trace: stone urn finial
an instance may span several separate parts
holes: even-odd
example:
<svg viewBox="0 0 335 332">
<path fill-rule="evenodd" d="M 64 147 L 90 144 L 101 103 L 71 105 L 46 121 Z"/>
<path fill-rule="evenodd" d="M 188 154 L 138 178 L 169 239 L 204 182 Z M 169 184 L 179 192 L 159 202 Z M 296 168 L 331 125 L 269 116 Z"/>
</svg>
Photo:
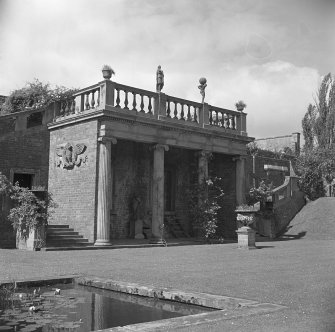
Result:
<svg viewBox="0 0 335 332">
<path fill-rule="evenodd" d="M 248 106 L 243 102 L 245 101 L 241 100 L 236 103 L 235 104 L 236 109 L 241 112 L 243 112 L 243 110 Z"/>
<path fill-rule="evenodd" d="M 202 97 L 202 103 L 204 103 L 205 95 L 205 89 L 207 86 L 207 79 L 203 77 L 202 76 L 199 80 L 200 85 L 198 87 L 200 91 L 200 93 Z"/>
<path fill-rule="evenodd" d="M 113 69 L 108 65 L 104 65 L 102 68 L 103 79 L 104 78 L 106 80 L 110 80 L 113 74 L 114 76 L 115 74 L 115 73 Z"/>
</svg>

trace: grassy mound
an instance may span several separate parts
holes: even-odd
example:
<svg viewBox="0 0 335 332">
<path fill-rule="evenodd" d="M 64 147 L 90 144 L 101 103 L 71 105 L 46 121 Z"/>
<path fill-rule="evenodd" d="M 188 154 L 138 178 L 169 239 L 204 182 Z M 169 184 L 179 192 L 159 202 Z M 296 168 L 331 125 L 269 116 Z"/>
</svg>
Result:
<svg viewBox="0 0 335 332">
<path fill-rule="evenodd" d="M 282 237 L 292 237 L 312 239 L 335 239 L 335 197 L 324 197 L 308 203 L 295 217 L 289 224 L 288 229 Z"/>
</svg>

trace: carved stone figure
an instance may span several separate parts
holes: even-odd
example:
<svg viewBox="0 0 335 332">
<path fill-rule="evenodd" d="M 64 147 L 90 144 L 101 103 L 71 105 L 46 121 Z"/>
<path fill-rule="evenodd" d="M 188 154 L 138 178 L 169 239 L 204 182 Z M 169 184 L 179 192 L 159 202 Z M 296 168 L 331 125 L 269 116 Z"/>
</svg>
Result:
<svg viewBox="0 0 335 332">
<path fill-rule="evenodd" d="M 56 163 L 56 166 L 69 169 L 73 168 L 75 165 L 78 166 L 83 162 L 86 162 L 87 158 L 87 156 L 81 156 L 86 148 L 86 144 L 78 144 L 74 145 L 70 143 L 66 143 L 66 145 L 64 146 L 60 146 L 56 148 L 56 153 L 58 157 L 60 157 Z"/>
<path fill-rule="evenodd" d="M 200 89 L 200 93 L 202 96 L 202 103 L 204 103 L 205 95 L 205 89 L 207 86 L 207 82 L 206 78 L 203 77 L 199 79 L 200 86 L 199 84 L 198 88 Z"/>
<path fill-rule="evenodd" d="M 157 69 L 156 76 L 156 90 L 157 92 L 161 92 L 162 88 L 163 90 L 164 82 L 164 74 L 163 69 L 162 71 L 160 64 Z"/>
</svg>

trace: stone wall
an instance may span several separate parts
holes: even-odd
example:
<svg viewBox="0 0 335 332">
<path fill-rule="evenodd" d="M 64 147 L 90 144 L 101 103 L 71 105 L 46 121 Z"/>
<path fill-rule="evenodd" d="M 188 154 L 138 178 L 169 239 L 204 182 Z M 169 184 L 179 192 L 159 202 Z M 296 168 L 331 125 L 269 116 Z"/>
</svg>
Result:
<svg viewBox="0 0 335 332">
<path fill-rule="evenodd" d="M 300 151 L 300 133 L 291 133 L 293 134 L 289 135 L 274 137 L 267 138 L 257 139 L 254 141 L 258 148 L 275 152 L 280 152 L 286 150 L 285 148 L 289 148 L 290 149 L 286 151 L 289 153 L 291 152 L 294 155 L 299 155 Z"/>
<path fill-rule="evenodd" d="M 92 242 L 94 241 L 96 213 L 96 201 L 97 161 L 97 119 L 85 122 L 79 122 L 74 125 L 70 125 L 54 129 L 50 131 L 49 181 L 49 188 L 55 202 L 58 206 L 50 221 L 50 224 L 66 224 L 73 228 Z M 68 169 L 56 165 L 59 161 L 59 157 L 56 152 L 56 148 L 67 143 L 74 145 L 79 144 L 85 144 L 86 148 L 82 155 L 88 157 L 86 162 Z"/>
<path fill-rule="evenodd" d="M 48 184 L 48 166 L 49 144 L 49 133 L 45 125 L 18 131 L 15 131 L 15 123 L 13 119 L 1 119 L 0 126 L 0 172 L 6 176 L 12 182 L 14 173 L 24 173 L 33 174 L 33 185 L 47 188 Z M 0 198 L 0 247 L 15 247 L 15 235 L 12 227 L 10 223 L 5 220 L 10 208 L 10 199 Z"/>
<path fill-rule="evenodd" d="M 135 218 L 133 214 L 133 204 L 135 197 L 140 199 L 139 217 L 143 218 L 150 209 L 150 195 L 152 167 L 150 145 L 128 141 L 118 140 L 117 144 L 112 147 L 113 196 L 112 201 L 111 238 L 126 238 L 134 235 L 134 224 Z"/>
<path fill-rule="evenodd" d="M 285 177 L 289 175 L 290 164 L 288 160 L 282 159 L 277 159 L 255 155 L 255 164 L 256 186 L 258 186 L 260 179 L 265 179 L 273 183 L 274 187 L 276 187 L 284 183 Z M 252 176 L 253 172 L 253 156 L 247 156 L 246 163 L 246 184 L 247 190 L 253 186 L 253 181 L 254 177 Z M 274 170 L 268 172 L 264 169 L 264 165 L 282 166 L 287 167 L 288 171 L 287 172 L 277 171 L 272 171 Z"/>
<path fill-rule="evenodd" d="M 146 144 L 122 140 L 118 140 L 118 143 L 112 147 L 113 173 L 113 193 L 111 217 L 111 238 L 126 238 L 134 235 L 134 222 L 135 218 L 132 205 L 135 197 L 140 198 L 140 209 L 139 216 L 141 219 L 147 216 L 150 218 L 152 199 L 151 195 L 152 185 L 153 163 L 153 152 L 151 148 L 151 144 Z M 170 148 L 165 154 L 165 169 L 174 169 L 175 203 L 175 209 L 176 215 L 187 232 L 191 232 L 191 227 L 189 223 L 188 208 L 186 193 L 187 188 L 189 188 L 191 169 L 190 165 L 194 159 L 194 152 L 187 150 Z"/>
<path fill-rule="evenodd" d="M 48 166 L 49 144 L 49 133 L 45 125 L 36 127 L 20 131 L 9 131 L 6 133 L 0 133 L 0 149 L 1 153 L 0 164 L 0 171 L 10 179 L 11 179 L 11 171 L 18 173 L 22 172 L 35 173 L 35 178 L 34 185 L 48 187 Z"/>
</svg>

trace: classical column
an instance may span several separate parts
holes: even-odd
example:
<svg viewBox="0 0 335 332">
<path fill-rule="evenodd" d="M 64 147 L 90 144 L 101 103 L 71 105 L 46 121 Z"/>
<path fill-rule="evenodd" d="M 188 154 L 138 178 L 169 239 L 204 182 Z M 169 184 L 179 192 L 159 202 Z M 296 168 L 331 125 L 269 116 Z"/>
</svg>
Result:
<svg viewBox="0 0 335 332">
<path fill-rule="evenodd" d="M 111 195 L 111 171 L 112 173 L 111 164 L 111 143 L 115 144 L 117 140 L 113 138 L 99 137 L 98 140 L 99 161 L 98 168 L 98 193 L 97 216 L 97 238 L 94 245 L 99 246 L 111 245 L 110 238 L 110 217 Z"/>
<path fill-rule="evenodd" d="M 163 234 L 164 216 L 164 153 L 169 149 L 167 145 L 158 144 L 153 147 L 153 177 L 152 200 L 152 237 L 150 243 L 160 244 L 163 243 L 162 238 Z"/>
<path fill-rule="evenodd" d="M 245 195 L 245 157 L 241 156 L 233 159 L 236 163 L 236 199 L 237 205 L 240 205 L 245 203 L 246 202 Z"/>
<path fill-rule="evenodd" d="M 210 155 L 210 153 L 206 151 L 200 151 L 198 154 L 198 183 L 201 184 L 204 180 L 208 178 L 208 159 Z"/>
</svg>

